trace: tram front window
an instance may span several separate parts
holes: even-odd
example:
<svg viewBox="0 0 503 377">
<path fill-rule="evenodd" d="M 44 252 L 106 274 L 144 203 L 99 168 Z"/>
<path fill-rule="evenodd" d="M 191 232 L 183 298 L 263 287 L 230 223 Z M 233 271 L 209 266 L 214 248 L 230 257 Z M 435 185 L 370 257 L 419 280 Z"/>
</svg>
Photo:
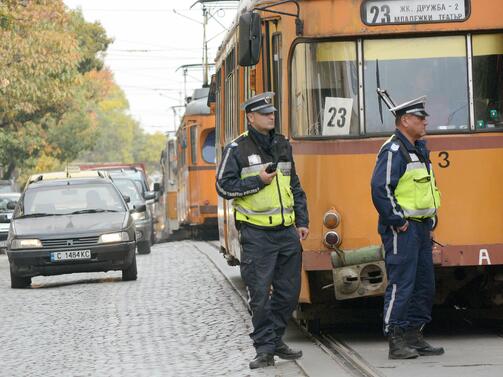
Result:
<svg viewBox="0 0 503 377">
<path fill-rule="evenodd" d="M 215 131 L 210 131 L 207 135 L 204 142 L 202 149 L 202 156 L 205 162 L 210 163 L 214 163 L 216 162 L 215 147 Z"/>
<path fill-rule="evenodd" d="M 473 35 L 473 71 L 474 93 L 474 116 L 476 130 L 480 130 L 503 127 L 503 34 L 484 34 L 484 35 Z"/>
<path fill-rule="evenodd" d="M 439 37 L 375 40 L 365 40 L 363 53 L 364 59 L 364 82 L 366 125 L 366 134 L 392 133 L 394 126 L 394 120 L 383 101 L 380 109 L 376 90 L 378 79 L 381 88 L 386 89 L 396 104 L 424 95 L 427 97 L 426 109 L 430 115 L 428 119 L 428 132 L 469 130 L 469 109 L 467 71 L 466 42 L 464 36 L 450 36 L 448 37 Z M 384 119 L 381 123 L 381 111 Z"/>
<path fill-rule="evenodd" d="M 356 42 L 314 42 L 312 43 L 299 43 L 295 47 L 292 63 L 292 115 L 291 119 L 293 135 L 299 137 L 334 137 L 355 136 L 359 134 L 358 100 L 358 76 L 356 52 Z"/>
</svg>

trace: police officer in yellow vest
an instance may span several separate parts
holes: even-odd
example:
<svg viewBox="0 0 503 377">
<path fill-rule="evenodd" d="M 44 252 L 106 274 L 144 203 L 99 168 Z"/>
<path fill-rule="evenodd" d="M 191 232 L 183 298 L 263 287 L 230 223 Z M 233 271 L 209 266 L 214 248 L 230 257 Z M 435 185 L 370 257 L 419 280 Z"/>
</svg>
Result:
<svg viewBox="0 0 503 377">
<path fill-rule="evenodd" d="M 389 109 L 395 116 L 396 131 L 381 147 L 371 181 L 372 200 L 379 214 L 378 230 L 381 236 L 385 250 L 385 259 L 388 281 L 384 305 L 384 332 L 389 337 L 389 359 L 406 359 L 429 355 L 439 355 L 445 353 L 442 347 L 433 347 L 424 340 L 422 333 L 424 325 L 431 321 L 431 313 L 435 291 L 435 282 L 432 255 L 432 230 L 437 209 L 440 205 L 440 198 L 425 142 L 421 138 L 426 134 L 427 116 L 424 105 L 427 97 L 421 97 Z"/>
<path fill-rule="evenodd" d="M 257 354 L 250 364 L 251 369 L 274 365 L 274 356 L 291 360 L 302 357 L 302 352 L 294 350 L 285 344 L 282 339 L 288 321 L 297 304 L 300 290 L 301 252 L 300 240 L 308 236 L 308 216 L 306 198 L 295 170 L 291 146 L 285 137 L 274 132 L 276 108 L 272 104 L 273 92 L 267 92 L 255 96 L 246 101 L 242 106 L 246 113 L 249 129 L 224 148 L 221 162 L 217 172 L 216 188 L 219 195 L 226 199 L 233 199 L 232 203 L 241 246 L 240 268 L 242 277 L 248 289 L 254 331 L 250 334 Z"/>
</svg>

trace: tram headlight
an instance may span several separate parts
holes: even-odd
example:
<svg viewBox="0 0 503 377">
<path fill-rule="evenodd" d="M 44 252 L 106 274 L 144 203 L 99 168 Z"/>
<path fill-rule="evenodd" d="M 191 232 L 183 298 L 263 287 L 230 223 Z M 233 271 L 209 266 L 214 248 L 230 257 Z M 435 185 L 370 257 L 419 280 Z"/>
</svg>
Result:
<svg viewBox="0 0 503 377">
<path fill-rule="evenodd" d="M 330 229 L 333 229 L 337 227 L 340 223 L 340 216 L 337 212 L 333 210 L 329 210 L 324 214 L 323 221 L 324 226 Z"/>
<path fill-rule="evenodd" d="M 342 240 L 339 234 L 332 230 L 327 232 L 326 232 L 323 239 L 326 246 L 330 248 L 335 248 L 337 247 L 341 244 Z"/>
</svg>

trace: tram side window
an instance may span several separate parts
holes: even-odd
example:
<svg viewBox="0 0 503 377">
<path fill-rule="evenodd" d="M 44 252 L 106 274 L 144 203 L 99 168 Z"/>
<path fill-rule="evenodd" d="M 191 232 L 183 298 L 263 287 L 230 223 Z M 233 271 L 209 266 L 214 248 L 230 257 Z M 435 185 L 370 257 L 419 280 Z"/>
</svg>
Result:
<svg viewBox="0 0 503 377">
<path fill-rule="evenodd" d="M 503 127 L 503 54 L 503 34 L 473 35 L 473 70 L 475 127 L 480 130 Z"/>
<path fill-rule="evenodd" d="M 225 130 L 225 143 L 229 142 L 233 139 L 238 136 L 238 124 L 237 119 L 238 110 L 237 106 L 238 100 L 237 79 L 238 73 L 236 67 L 235 50 L 233 49 L 226 58 L 225 63 L 225 71 L 226 75 L 225 80 L 224 104 L 225 108 L 224 114 Z"/>
<path fill-rule="evenodd" d="M 469 103 L 467 71 L 466 40 L 464 36 L 449 36 L 447 37 L 438 37 L 374 40 L 365 40 L 363 45 L 364 67 L 364 89 L 366 133 L 371 134 L 391 133 L 394 129 L 394 120 L 383 101 L 380 109 L 376 89 L 378 80 L 382 89 L 386 89 L 396 104 L 424 95 L 427 96 L 426 110 L 430 115 L 428 119 L 428 131 L 469 130 Z"/>
<path fill-rule="evenodd" d="M 359 132 L 358 97 L 358 74 L 356 58 L 356 42 L 321 42 L 317 43 L 299 43 L 295 47 L 292 63 L 292 132 L 294 136 L 301 137 L 311 136 L 322 137 L 332 137 L 357 136 Z"/>
<path fill-rule="evenodd" d="M 191 153 L 191 163 L 193 164 L 197 164 L 197 126 L 195 125 L 190 128 L 190 133 Z"/>
<path fill-rule="evenodd" d="M 214 163 L 216 162 L 215 147 L 215 131 L 211 130 L 207 135 L 204 141 L 204 143 L 202 149 L 202 159 L 208 163 Z"/>
<path fill-rule="evenodd" d="M 187 141 L 186 129 L 185 129 L 181 131 L 178 138 L 179 150 L 179 157 L 178 161 L 179 167 L 178 165 L 179 170 L 183 168 L 185 166 L 186 162 Z"/>
<path fill-rule="evenodd" d="M 171 181 L 175 179 L 177 173 L 176 158 L 175 142 L 173 141 L 169 141 L 168 146 L 168 177 L 171 185 Z"/>
</svg>

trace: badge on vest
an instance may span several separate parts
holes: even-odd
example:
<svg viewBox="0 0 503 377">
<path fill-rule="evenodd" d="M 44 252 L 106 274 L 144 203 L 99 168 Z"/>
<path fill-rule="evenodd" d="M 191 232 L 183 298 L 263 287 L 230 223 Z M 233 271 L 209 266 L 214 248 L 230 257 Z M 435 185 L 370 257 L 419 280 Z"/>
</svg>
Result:
<svg viewBox="0 0 503 377">
<path fill-rule="evenodd" d="M 393 143 L 390 148 L 391 150 L 391 151 L 395 152 L 399 150 L 399 145 L 394 143 Z"/>
<path fill-rule="evenodd" d="M 261 159 L 260 155 L 254 154 L 248 156 L 248 161 L 250 165 L 254 165 L 261 164 Z"/>
</svg>

